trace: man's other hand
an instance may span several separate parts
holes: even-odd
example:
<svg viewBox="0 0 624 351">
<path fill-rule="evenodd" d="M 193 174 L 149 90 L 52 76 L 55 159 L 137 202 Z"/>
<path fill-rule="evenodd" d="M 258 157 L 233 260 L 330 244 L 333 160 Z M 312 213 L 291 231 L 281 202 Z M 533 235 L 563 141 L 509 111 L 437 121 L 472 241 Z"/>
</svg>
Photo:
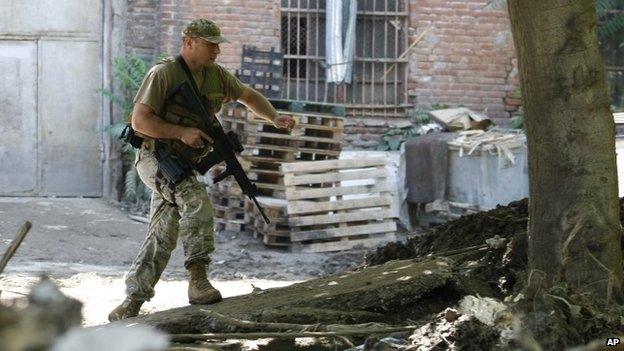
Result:
<svg viewBox="0 0 624 351">
<path fill-rule="evenodd" d="M 287 115 L 280 115 L 272 121 L 274 122 L 273 123 L 276 128 L 285 129 L 289 131 L 290 131 L 295 127 L 297 123 L 296 119 L 291 116 Z"/>
<path fill-rule="evenodd" d="M 179 139 L 184 143 L 190 147 L 195 148 L 202 148 L 206 146 L 206 144 L 211 145 L 213 144 L 213 139 L 206 134 L 198 128 L 190 127 L 185 127 L 182 131 L 181 135 Z"/>
</svg>

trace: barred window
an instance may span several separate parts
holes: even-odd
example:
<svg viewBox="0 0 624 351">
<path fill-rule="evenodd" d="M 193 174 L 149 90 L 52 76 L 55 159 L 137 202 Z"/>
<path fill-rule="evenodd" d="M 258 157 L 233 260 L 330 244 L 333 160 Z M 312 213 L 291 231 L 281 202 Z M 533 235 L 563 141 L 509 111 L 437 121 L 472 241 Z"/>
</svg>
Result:
<svg viewBox="0 0 624 351">
<path fill-rule="evenodd" d="M 353 63 L 352 84 L 327 83 L 325 79 L 325 17 L 326 0 L 281 0 L 281 40 L 284 56 L 282 98 L 296 100 L 346 104 L 348 115 L 402 115 L 407 103 L 407 58 L 401 56 L 407 47 L 408 42 L 408 11 L 406 0 L 357 0 L 355 59 Z"/>
</svg>

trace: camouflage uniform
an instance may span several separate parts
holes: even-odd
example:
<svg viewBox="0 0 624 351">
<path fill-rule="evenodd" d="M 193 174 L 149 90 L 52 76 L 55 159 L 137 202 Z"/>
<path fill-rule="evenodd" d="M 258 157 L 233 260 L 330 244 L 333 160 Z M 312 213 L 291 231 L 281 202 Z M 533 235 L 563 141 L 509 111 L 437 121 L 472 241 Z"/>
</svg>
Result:
<svg viewBox="0 0 624 351">
<path fill-rule="evenodd" d="M 136 168 L 141 179 L 152 191 L 150 222 L 146 238 L 126 277 L 126 295 L 135 300 L 148 300 L 154 296 L 154 287 L 166 266 L 172 251 L 175 247 L 179 235 L 183 245 L 185 260 L 185 267 L 194 262 L 201 262 L 206 264 L 210 263 L 209 254 L 214 251 L 213 238 L 213 208 L 204 183 L 199 182 L 196 176 L 190 176 L 177 185 L 173 191 L 168 186 L 160 186 L 156 176 L 158 166 L 153 150 L 149 147 L 142 147 L 137 154 Z"/>
<path fill-rule="evenodd" d="M 198 181 L 196 173 L 183 180 L 172 189 L 167 186 L 159 179 L 158 166 L 154 151 L 154 141 L 146 140 L 138 152 L 135 164 L 141 180 L 152 190 L 151 217 L 147 236 L 126 277 L 126 295 L 133 301 L 148 301 L 154 294 L 154 287 L 167 264 L 179 236 L 183 245 L 185 260 L 185 269 L 196 263 L 206 264 L 210 263 L 209 254 L 214 250 L 213 241 L 213 207 L 204 184 Z M 179 64 L 172 59 L 162 61 L 148 72 L 134 101 L 151 107 L 159 117 L 170 123 L 198 128 L 202 125 L 194 115 L 184 106 L 179 104 L 176 98 L 168 102 L 164 101 L 168 91 L 188 78 Z M 193 76 L 210 112 L 217 113 L 224 102 L 239 99 L 245 86 L 221 66 L 215 64 L 204 68 L 198 72 L 193 72 Z M 214 43 L 224 42 L 225 38 L 221 37 L 218 27 L 211 21 L 200 19 L 192 22 L 186 28 L 183 34 L 190 37 L 199 37 Z M 179 140 L 159 140 L 174 150 L 184 150 L 191 154 L 194 160 L 200 159 L 210 152 L 209 145 L 202 149 L 191 149 Z"/>
</svg>

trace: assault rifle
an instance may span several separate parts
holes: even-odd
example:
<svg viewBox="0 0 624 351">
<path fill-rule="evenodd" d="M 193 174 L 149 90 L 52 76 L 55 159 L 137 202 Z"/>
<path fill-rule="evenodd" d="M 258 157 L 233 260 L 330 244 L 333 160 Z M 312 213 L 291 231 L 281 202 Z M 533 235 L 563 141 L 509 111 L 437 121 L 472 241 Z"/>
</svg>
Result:
<svg viewBox="0 0 624 351">
<path fill-rule="evenodd" d="M 233 130 L 226 133 L 217 118 L 206 110 L 205 106 L 192 85 L 189 80 L 185 80 L 171 92 L 171 95 L 180 94 L 184 101 L 184 106 L 197 115 L 201 117 L 202 127 L 201 129 L 213 139 L 213 151 L 211 152 L 198 163 L 193 165 L 193 168 L 204 175 L 211 167 L 221 162 L 225 162 L 227 168 L 222 173 L 214 177 L 213 181 L 215 184 L 231 175 L 233 176 L 245 195 L 253 200 L 266 223 L 271 223 L 256 199 L 257 192 L 257 188 L 255 184 L 250 181 L 236 157 L 236 153 L 241 153 L 244 149 L 239 137 Z"/>
</svg>

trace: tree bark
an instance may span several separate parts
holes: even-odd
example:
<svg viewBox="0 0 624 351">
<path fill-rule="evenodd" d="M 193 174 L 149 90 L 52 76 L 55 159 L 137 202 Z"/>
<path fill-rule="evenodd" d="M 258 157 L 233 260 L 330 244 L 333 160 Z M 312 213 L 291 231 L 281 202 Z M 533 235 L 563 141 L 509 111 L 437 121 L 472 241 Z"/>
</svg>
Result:
<svg viewBox="0 0 624 351">
<path fill-rule="evenodd" d="M 620 246 L 621 229 L 619 214 L 615 145 L 615 128 L 611 113 L 603 59 L 600 54 L 597 33 L 597 18 L 594 1 L 580 0 L 545 0 L 535 1 L 509 0 L 508 7 L 520 70 L 529 158 L 529 286 L 533 288 L 548 287 L 563 281 L 578 291 L 592 293 L 599 298 L 608 301 L 614 298 L 621 302 L 622 266 L 622 254 Z"/>
</svg>

